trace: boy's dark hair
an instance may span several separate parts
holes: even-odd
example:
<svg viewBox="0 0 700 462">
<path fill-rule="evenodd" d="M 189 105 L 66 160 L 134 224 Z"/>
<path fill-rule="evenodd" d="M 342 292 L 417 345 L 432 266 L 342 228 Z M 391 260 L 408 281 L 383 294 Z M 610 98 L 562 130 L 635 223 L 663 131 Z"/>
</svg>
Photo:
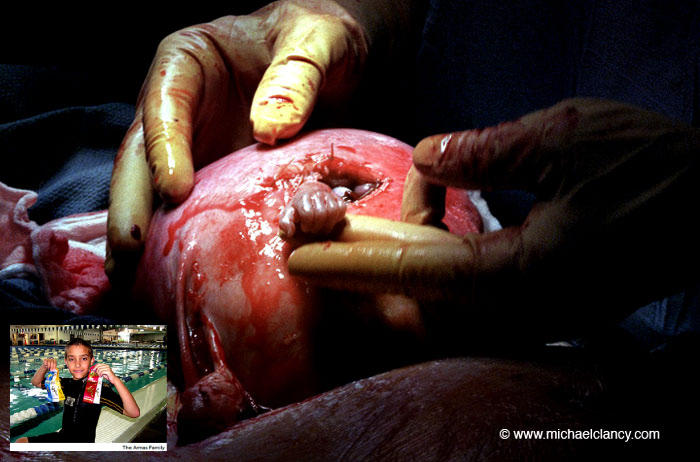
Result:
<svg viewBox="0 0 700 462">
<path fill-rule="evenodd" d="M 93 357 L 93 353 L 92 348 L 90 342 L 77 337 L 72 340 L 66 345 L 64 355 L 64 359 L 67 359 L 67 352 L 70 346 L 82 346 L 87 348 L 91 359 Z"/>
</svg>

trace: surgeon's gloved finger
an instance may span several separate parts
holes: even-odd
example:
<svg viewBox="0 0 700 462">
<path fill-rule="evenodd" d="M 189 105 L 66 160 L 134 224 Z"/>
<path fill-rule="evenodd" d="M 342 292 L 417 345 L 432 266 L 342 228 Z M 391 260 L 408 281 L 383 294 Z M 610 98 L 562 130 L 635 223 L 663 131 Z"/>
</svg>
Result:
<svg viewBox="0 0 700 462">
<path fill-rule="evenodd" d="M 522 254 L 522 238 L 519 227 L 482 235 L 471 235 L 461 238 L 440 229 L 368 216 L 346 215 L 344 225 L 339 235 L 333 237 L 337 242 L 312 243 L 301 246 L 292 253 L 288 261 L 290 272 L 320 286 L 346 290 L 403 294 L 423 300 L 471 300 L 478 295 L 474 291 L 477 278 L 482 291 L 487 292 L 486 287 L 493 287 L 494 292 L 503 292 L 503 286 L 512 288 Z"/>
<path fill-rule="evenodd" d="M 415 168 L 431 183 L 473 189 L 517 189 L 532 190 L 551 163 L 553 154 L 568 144 L 579 122 L 580 114 L 575 105 L 565 103 L 529 114 L 517 120 L 482 129 L 432 136 L 424 139 L 414 148 L 413 159 Z"/>
<path fill-rule="evenodd" d="M 279 34 L 272 50 L 273 58 L 261 81 L 253 98 L 250 116 L 254 137 L 263 143 L 274 144 L 277 139 L 288 138 L 296 134 L 308 119 L 319 95 L 323 91 L 332 92 L 348 86 L 343 82 L 356 80 L 363 65 L 367 51 L 367 44 L 360 26 L 346 11 L 339 7 L 331 14 L 310 14 L 306 11 L 295 11 L 300 7 L 289 4 L 287 14 L 295 18 L 279 21 L 273 32 Z"/>
<path fill-rule="evenodd" d="M 437 228 L 370 216 L 347 214 L 344 219 L 344 223 L 337 235 L 333 234 L 332 239 L 342 242 L 387 241 L 392 241 L 404 244 L 447 243 L 461 244 L 462 239 L 458 236 Z"/>
<path fill-rule="evenodd" d="M 136 255 L 130 260 L 137 259 L 142 251 L 152 214 L 153 192 L 147 163 L 139 110 L 135 121 L 130 128 L 119 149 L 115 159 L 111 181 L 107 225 L 107 254 L 105 262 L 105 271 L 110 278 L 118 271 L 129 274 L 133 268 L 117 269 L 118 264 L 128 265 L 128 255 Z"/>
<path fill-rule="evenodd" d="M 214 59 L 205 51 L 213 46 L 206 42 L 205 36 L 181 31 L 168 37 L 162 41 L 146 81 L 142 95 L 144 136 L 148 163 L 150 170 L 153 187 L 165 201 L 175 203 L 183 201 L 190 193 L 194 183 L 194 171 L 192 155 L 192 149 L 195 115 L 199 108 L 204 82 L 204 68 L 213 66 L 205 60 Z"/>
<path fill-rule="evenodd" d="M 405 243 L 393 241 L 369 241 L 345 243 L 333 242 L 307 244 L 296 249 L 289 257 L 289 268 L 291 273 L 318 285 L 337 289 L 377 293 L 385 292 L 401 294 L 427 301 L 447 301 L 473 304 L 498 296 L 506 288 L 517 291 L 519 259 L 522 242 L 517 229 L 510 229 L 484 235 L 469 235 L 464 240 L 429 243 Z"/>
<path fill-rule="evenodd" d="M 253 126 L 255 139 L 263 143 L 274 144 L 276 140 L 292 137 L 297 133 L 308 119 L 316 99 L 316 88 L 320 85 L 321 77 L 320 72 L 312 65 L 303 61 L 292 61 L 269 68 L 255 96 L 251 110 L 251 122 Z"/>
<path fill-rule="evenodd" d="M 445 201 L 446 187 L 434 184 L 427 181 L 425 177 L 413 166 L 409 170 L 404 185 L 401 208 L 401 220 L 410 223 L 422 225 L 436 225 L 440 223 L 444 216 L 445 212 Z"/>
<path fill-rule="evenodd" d="M 437 274 L 434 270 L 455 270 L 461 274 L 460 268 L 454 268 L 454 261 L 459 265 L 469 258 L 463 245 L 448 246 L 437 244 L 426 244 L 404 245 L 399 243 L 386 241 L 369 241 L 358 243 L 317 243 L 301 246 L 290 255 L 289 266 L 291 274 L 301 277 L 317 285 L 337 289 L 376 293 L 400 293 L 425 299 L 433 299 L 437 296 L 435 282 L 444 279 L 445 274 Z M 422 263 L 421 269 L 416 268 L 414 264 L 419 259 Z M 437 290 L 446 290 L 444 285 Z"/>
</svg>

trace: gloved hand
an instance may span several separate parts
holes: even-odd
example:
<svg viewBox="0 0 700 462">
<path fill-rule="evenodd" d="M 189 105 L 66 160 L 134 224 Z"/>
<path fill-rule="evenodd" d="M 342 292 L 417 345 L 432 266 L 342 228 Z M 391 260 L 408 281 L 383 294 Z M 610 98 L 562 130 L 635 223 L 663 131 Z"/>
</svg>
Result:
<svg viewBox="0 0 700 462">
<path fill-rule="evenodd" d="M 408 175 L 401 215 L 410 221 L 428 224 L 441 216 L 440 189 L 447 185 L 473 189 L 519 189 L 535 192 L 538 199 L 523 225 L 480 235 L 467 235 L 457 242 L 446 231 L 442 243 L 381 242 L 361 236 L 352 243 L 314 243 L 297 248 L 289 259 L 290 272 L 320 285 L 345 289 L 402 293 L 429 302 L 450 302 L 446 305 L 491 321 L 509 319 L 551 326 L 580 326 L 603 319 L 615 319 L 644 304 L 700 280 L 700 240 L 694 224 L 700 192 L 700 130 L 680 124 L 658 114 L 615 102 L 591 99 L 573 99 L 494 127 L 426 138 L 413 150 L 414 170 Z"/>
<path fill-rule="evenodd" d="M 123 141 L 116 158 L 111 183 L 108 222 L 108 250 L 105 266 L 107 274 L 128 273 L 132 265 L 126 262 L 140 257 L 152 213 L 154 190 L 167 202 L 178 203 L 185 199 L 193 187 L 194 169 L 257 140 L 270 144 L 296 134 L 307 120 L 318 97 L 339 100 L 348 97 L 363 68 L 368 45 L 362 26 L 342 7 L 331 1 L 315 2 L 285 1 L 272 4 L 248 16 L 226 17 L 174 33 L 161 42 L 138 100 L 135 119 Z M 128 267 L 120 270 L 116 265 Z"/>
</svg>

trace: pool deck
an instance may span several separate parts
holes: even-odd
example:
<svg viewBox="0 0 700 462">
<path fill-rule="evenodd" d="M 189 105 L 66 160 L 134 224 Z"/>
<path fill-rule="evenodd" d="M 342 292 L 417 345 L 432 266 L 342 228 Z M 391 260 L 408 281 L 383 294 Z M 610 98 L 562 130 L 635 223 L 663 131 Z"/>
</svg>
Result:
<svg viewBox="0 0 700 462">
<path fill-rule="evenodd" d="M 167 375 L 138 390 L 133 393 L 134 398 L 139 406 L 141 414 L 139 418 L 130 418 L 120 414 L 109 408 L 103 407 L 98 423 L 96 441 L 98 443 L 126 443 L 130 441 L 166 406 L 167 396 Z"/>
</svg>

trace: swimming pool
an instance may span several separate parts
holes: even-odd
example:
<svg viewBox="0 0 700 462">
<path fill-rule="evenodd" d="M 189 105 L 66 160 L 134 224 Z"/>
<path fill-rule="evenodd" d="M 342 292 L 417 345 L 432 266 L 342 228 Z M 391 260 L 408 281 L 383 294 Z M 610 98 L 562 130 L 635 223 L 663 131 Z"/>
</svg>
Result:
<svg viewBox="0 0 700 462">
<path fill-rule="evenodd" d="M 21 346 L 23 347 L 10 347 L 10 362 L 11 386 L 10 390 L 11 442 L 22 436 L 33 436 L 56 431 L 62 427 L 62 403 L 48 403 L 46 390 L 34 387 L 31 383 L 31 379 L 36 371 L 43 363 L 43 359 L 52 357 L 57 360 L 60 377 L 71 377 L 63 361 L 65 347 Z M 93 353 L 97 362 L 109 364 L 113 371 L 125 384 L 128 390 L 132 393 L 166 376 L 167 354 L 164 349 L 121 349 L 93 347 Z"/>
</svg>

